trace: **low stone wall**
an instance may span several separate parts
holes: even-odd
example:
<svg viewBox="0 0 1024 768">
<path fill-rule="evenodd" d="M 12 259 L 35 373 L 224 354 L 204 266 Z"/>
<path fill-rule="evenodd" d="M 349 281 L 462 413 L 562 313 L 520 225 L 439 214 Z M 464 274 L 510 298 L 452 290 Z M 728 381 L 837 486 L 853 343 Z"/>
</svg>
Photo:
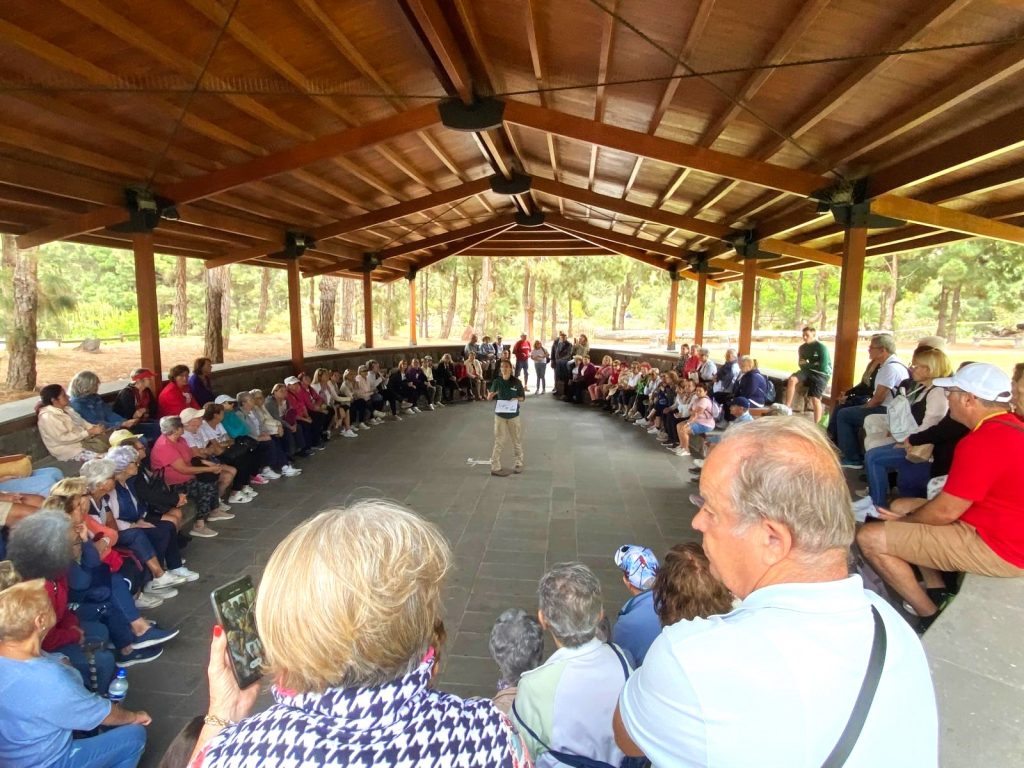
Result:
<svg viewBox="0 0 1024 768">
<path fill-rule="evenodd" d="M 34 461 L 55 464 L 49 456 L 36 428 L 35 398 L 0 405 L 0 455 L 23 453 L 30 455 Z M 358 366 L 371 359 L 379 361 L 383 369 L 396 365 L 399 360 L 430 355 L 436 361 L 445 353 L 461 353 L 462 345 L 425 345 L 414 347 L 384 348 L 341 351 L 329 351 L 308 356 L 305 361 L 304 370 L 310 373 L 320 367 L 344 369 Z M 274 384 L 295 373 L 289 359 L 272 358 L 261 360 L 215 365 L 213 377 L 216 392 L 232 394 L 255 387 L 268 392 Z M 110 400 L 129 382 L 123 380 L 107 382 L 101 385 L 101 394 Z"/>
</svg>

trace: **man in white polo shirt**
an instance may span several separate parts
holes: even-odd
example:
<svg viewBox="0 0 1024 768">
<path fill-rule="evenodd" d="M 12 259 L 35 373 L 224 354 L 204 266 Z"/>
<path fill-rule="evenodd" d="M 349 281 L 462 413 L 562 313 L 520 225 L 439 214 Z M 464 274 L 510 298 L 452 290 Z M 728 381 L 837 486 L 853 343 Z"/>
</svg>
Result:
<svg viewBox="0 0 1024 768">
<path fill-rule="evenodd" d="M 665 628 L 649 649 L 643 666 L 627 680 L 613 719 L 617 743 L 626 755 L 645 755 L 656 766 L 684 766 L 813 768 L 834 764 L 852 768 L 937 766 L 938 735 L 935 697 L 923 648 L 910 626 L 880 597 L 864 590 L 860 577 L 848 575 L 847 556 L 855 529 L 848 489 L 830 444 L 815 425 L 796 416 L 758 420 L 730 430 L 705 462 L 701 483 L 700 510 L 692 525 L 704 535 L 703 544 L 714 574 L 743 602 L 727 615 L 680 622 Z M 851 747 L 845 762 L 825 762 L 842 739 Z M 867 695 L 862 729 L 852 715 L 863 687 Z M 871 692 L 870 669 L 878 670 L 877 689 Z"/>
</svg>

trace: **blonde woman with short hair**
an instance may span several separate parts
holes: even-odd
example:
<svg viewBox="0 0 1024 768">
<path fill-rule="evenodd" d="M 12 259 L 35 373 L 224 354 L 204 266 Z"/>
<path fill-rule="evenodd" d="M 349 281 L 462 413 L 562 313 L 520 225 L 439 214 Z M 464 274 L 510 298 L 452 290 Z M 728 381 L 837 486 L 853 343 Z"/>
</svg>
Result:
<svg viewBox="0 0 1024 768">
<path fill-rule="evenodd" d="M 263 712 L 247 718 L 258 694 L 257 686 L 239 690 L 230 671 L 224 634 L 216 627 L 209 668 L 211 697 L 209 714 L 192 764 L 194 768 L 241 766 L 258 754 L 261 768 L 319 768 L 326 765 L 423 768 L 459 765 L 471 768 L 529 765 L 520 737 L 488 700 L 466 700 L 431 689 L 430 682 L 438 654 L 434 632 L 443 610 L 442 590 L 452 560 L 449 545 L 437 527 L 391 501 L 368 500 L 344 509 L 326 510 L 293 530 L 272 553 L 259 588 L 255 614 L 265 651 L 266 667 L 276 703 Z"/>
</svg>

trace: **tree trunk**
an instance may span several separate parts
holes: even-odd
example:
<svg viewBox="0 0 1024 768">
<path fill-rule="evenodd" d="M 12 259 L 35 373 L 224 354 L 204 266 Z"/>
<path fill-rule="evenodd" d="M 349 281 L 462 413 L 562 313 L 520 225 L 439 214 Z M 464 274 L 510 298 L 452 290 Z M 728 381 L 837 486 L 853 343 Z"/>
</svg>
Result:
<svg viewBox="0 0 1024 768">
<path fill-rule="evenodd" d="M 421 331 L 421 337 L 425 339 L 430 338 L 429 317 L 429 271 L 425 271 L 423 275 L 421 297 L 421 309 L 420 313 Z"/>
<path fill-rule="evenodd" d="M 706 332 L 710 330 L 714 327 L 715 321 L 716 308 L 717 290 L 712 288 L 710 292 L 710 298 L 708 301 L 708 314 Z"/>
<path fill-rule="evenodd" d="M 341 305 L 341 331 L 340 338 L 345 341 L 352 341 L 354 332 L 354 314 L 355 284 L 353 280 L 348 278 L 342 278 L 341 283 L 342 300 Z"/>
<path fill-rule="evenodd" d="M 618 322 L 619 314 L 619 309 L 621 289 L 617 287 L 616 290 L 613 303 L 613 309 L 611 326 L 613 331 L 619 330 Z"/>
<path fill-rule="evenodd" d="M 936 335 L 947 339 L 947 327 L 948 309 L 950 294 L 949 288 L 943 282 L 939 299 L 937 327 Z"/>
<path fill-rule="evenodd" d="M 573 312 L 573 298 L 571 292 L 568 296 L 568 334 L 570 337 L 574 337 L 574 332 L 573 325 L 574 321 Z"/>
<path fill-rule="evenodd" d="M 949 344 L 953 344 L 957 343 L 957 328 L 961 306 L 961 284 L 956 284 L 952 290 L 951 305 L 948 329 L 946 337 Z"/>
<path fill-rule="evenodd" d="M 456 310 L 457 290 L 459 282 L 458 277 L 458 269 L 454 270 L 454 277 L 451 288 L 447 310 L 445 315 L 441 332 L 442 339 L 449 339 L 451 335 L 452 327 L 454 321 Z"/>
<path fill-rule="evenodd" d="M 177 336 L 185 336 L 188 331 L 187 308 L 187 262 L 185 256 L 177 256 L 175 280 L 175 299 L 173 307 L 173 320 L 171 334 Z"/>
<path fill-rule="evenodd" d="M 803 314 L 802 310 L 803 294 L 803 286 L 804 270 L 798 270 L 797 275 L 796 292 L 794 306 L 794 316 L 793 325 L 796 330 L 801 330 L 803 326 Z"/>
<path fill-rule="evenodd" d="M 260 286 L 260 300 L 255 330 L 256 334 L 263 334 L 266 330 L 267 319 L 269 307 L 269 297 L 270 269 L 264 266 L 262 270 Z"/>
<path fill-rule="evenodd" d="M 479 320 L 478 327 L 486 334 L 491 324 L 491 312 L 492 276 L 492 265 L 490 257 L 483 257 L 483 266 L 481 280 L 481 291 L 479 311 Z"/>
<path fill-rule="evenodd" d="M 895 330 L 895 309 L 899 294 L 899 258 L 898 254 L 894 254 L 885 258 L 885 262 L 890 272 L 891 280 L 886 291 L 883 323 L 881 328 Z"/>
<path fill-rule="evenodd" d="M 5 270 L 12 278 L 12 306 L 7 325 L 6 344 L 8 356 L 6 388 L 17 391 L 29 391 L 35 389 L 37 377 L 36 361 L 37 345 L 38 281 L 36 249 L 18 250 L 14 235 L 0 235 L 2 242 L 2 257 Z"/>
<path fill-rule="evenodd" d="M 816 321 L 816 327 L 823 328 L 826 326 L 827 314 L 827 290 L 828 276 L 824 269 L 819 269 L 815 283 Z"/>
<path fill-rule="evenodd" d="M 223 349 L 225 352 L 229 350 L 231 327 L 231 265 L 223 266 L 221 303 L 222 325 Z"/>
<path fill-rule="evenodd" d="M 310 319 L 310 327 L 314 329 L 317 327 L 318 321 L 318 315 L 315 300 L 315 277 L 311 277 L 309 280 L 307 307 L 308 314 Z"/>
<path fill-rule="evenodd" d="M 385 338 L 390 338 L 396 334 L 395 308 L 394 305 L 395 300 L 394 293 L 394 283 L 392 282 L 387 284 L 386 301 L 386 310 L 385 314 L 386 320 L 384 331 Z"/>
<path fill-rule="evenodd" d="M 545 280 L 541 282 L 541 324 L 540 337 L 546 345 L 547 335 L 547 317 L 548 295 L 548 290 L 547 281 Z"/>
<path fill-rule="evenodd" d="M 558 333 L 557 316 L 557 295 L 553 291 L 550 299 L 551 313 L 551 334 L 552 338 L 556 337 Z"/>
<path fill-rule="evenodd" d="M 624 330 L 625 316 L 632 299 L 635 287 L 634 287 L 632 274 L 627 273 L 623 286 L 621 288 L 621 298 L 618 308 L 618 328 Z"/>
<path fill-rule="evenodd" d="M 205 303 L 206 317 L 204 348 L 204 356 L 209 358 L 216 363 L 224 362 L 223 323 L 222 305 L 223 301 L 223 267 L 206 270 L 206 299 Z"/>
<path fill-rule="evenodd" d="M 320 349 L 334 349 L 335 323 L 334 321 L 337 301 L 338 285 L 339 278 L 334 276 L 322 276 L 319 288 L 320 295 L 319 314 L 316 326 L 316 337 L 315 348 Z"/>
<path fill-rule="evenodd" d="M 753 330 L 761 327 L 761 290 L 763 281 L 759 280 L 755 280 L 754 295 L 754 307 L 752 325 Z"/>
<path fill-rule="evenodd" d="M 468 322 L 471 328 L 475 331 L 479 330 L 476 324 L 477 320 L 477 314 L 479 303 L 480 274 L 476 271 L 475 266 L 470 271 L 470 279 L 472 292 L 471 295 L 471 305 L 468 318 Z"/>
</svg>

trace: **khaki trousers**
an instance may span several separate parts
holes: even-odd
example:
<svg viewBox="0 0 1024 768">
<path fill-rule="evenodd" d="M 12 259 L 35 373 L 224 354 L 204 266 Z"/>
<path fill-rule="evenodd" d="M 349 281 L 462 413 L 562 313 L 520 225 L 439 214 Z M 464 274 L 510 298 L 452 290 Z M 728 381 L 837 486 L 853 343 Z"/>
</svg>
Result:
<svg viewBox="0 0 1024 768">
<path fill-rule="evenodd" d="M 512 444 L 514 467 L 523 467 L 524 457 L 522 443 L 522 429 L 521 418 L 518 416 L 508 419 L 495 415 L 494 420 L 494 446 L 491 458 L 491 468 L 493 472 L 501 469 L 501 455 L 507 441 L 510 440 Z"/>
</svg>

